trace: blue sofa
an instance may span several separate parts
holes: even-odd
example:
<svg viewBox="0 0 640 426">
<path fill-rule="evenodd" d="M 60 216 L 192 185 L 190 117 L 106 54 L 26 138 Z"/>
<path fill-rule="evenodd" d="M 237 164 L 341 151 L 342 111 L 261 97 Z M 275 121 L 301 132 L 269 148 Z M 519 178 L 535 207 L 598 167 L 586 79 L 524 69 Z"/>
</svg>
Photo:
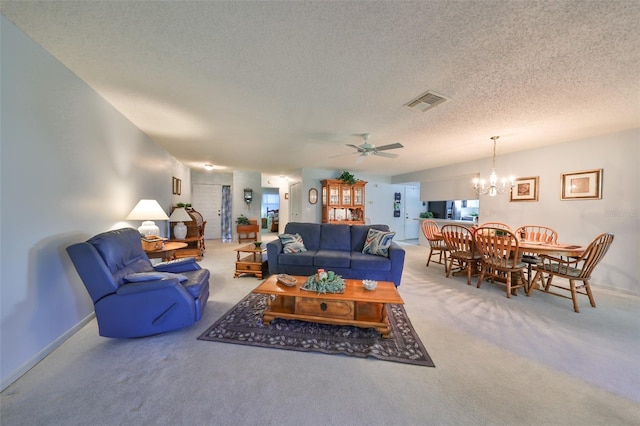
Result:
<svg viewBox="0 0 640 426">
<path fill-rule="evenodd" d="M 318 268 L 334 271 L 344 278 L 357 279 L 371 279 L 381 281 L 390 281 L 399 287 L 404 264 L 405 252 L 397 243 L 392 242 L 388 253 L 388 257 L 362 253 L 369 228 L 385 231 L 389 231 L 388 225 L 359 225 L 325 224 L 290 222 L 285 227 L 285 234 L 300 234 L 307 251 L 298 253 L 283 253 L 283 242 L 279 239 L 267 243 L 267 257 L 270 274 L 286 273 L 291 275 L 310 276 L 317 272 Z"/>
<path fill-rule="evenodd" d="M 165 262 L 153 266 L 142 248 L 141 239 L 138 230 L 127 228 L 107 232 L 97 235 L 87 241 L 71 245 L 66 249 L 94 304 L 100 336 L 122 338 L 139 337 L 157 334 L 189 326 L 200 320 L 209 296 L 209 271 L 200 267 L 193 258 L 186 258 L 175 261 Z"/>
</svg>

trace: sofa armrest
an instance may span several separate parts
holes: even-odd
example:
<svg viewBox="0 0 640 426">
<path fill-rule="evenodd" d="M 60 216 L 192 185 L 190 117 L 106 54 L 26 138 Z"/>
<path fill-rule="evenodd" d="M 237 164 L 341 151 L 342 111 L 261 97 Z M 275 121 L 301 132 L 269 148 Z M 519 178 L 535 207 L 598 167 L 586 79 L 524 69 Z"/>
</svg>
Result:
<svg viewBox="0 0 640 426">
<path fill-rule="evenodd" d="M 188 257 L 175 260 L 163 262 L 153 265 L 154 269 L 159 272 L 166 272 L 177 273 L 181 272 L 194 270 L 201 269 L 200 265 L 196 263 L 196 257 Z"/>
<path fill-rule="evenodd" d="M 170 278 L 166 279 L 154 280 L 148 281 L 127 283 L 119 286 L 116 292 L 117 296 L 124 296 L 134 294 L 160 290 L 168 288 L 175 288 L 182 287 L 177 278 Z"/>
<path fill-rule="evenodd" d="M 279 238 L 272 241 L 267 244 L 267 260 L 269 268 L 269 273 L 274 274 L 278 273 L 278 257 L 281 252 L 282 254 L 283 244 Z"/>
<path fill-rule="evenodd" d="M 402 274 L 404 266 L 405 254 L 405 250 L 401 246 L 394 242 L 393 241 L 389 248 L 389 259 L 391 260 L 391 264 L 393 280 L 396 286 L 396 287 L 400 285 L 400 281 Z"/>
</svg>

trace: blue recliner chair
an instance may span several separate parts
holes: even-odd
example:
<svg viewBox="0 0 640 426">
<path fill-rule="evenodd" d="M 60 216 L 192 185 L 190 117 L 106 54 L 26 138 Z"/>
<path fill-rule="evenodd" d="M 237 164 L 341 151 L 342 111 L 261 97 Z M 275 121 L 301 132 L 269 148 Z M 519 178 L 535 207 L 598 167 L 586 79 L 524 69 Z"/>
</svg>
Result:
<svg viewBox="0 0 640 426">
<path fill-rule="evenodd" d="M 192 257 L 158 264 L 153 266 L 142 248 L 140 236 L 136 229 L 127 228 L 101 233 L 84 242 L 71 245 L 66 249 L 93 301 L 100 335 L 106 337 L 126 338 L 147 336 L 187 327 L 200 320 L 209 296 L 209 271 L 200 267 Z"/>
</svg>

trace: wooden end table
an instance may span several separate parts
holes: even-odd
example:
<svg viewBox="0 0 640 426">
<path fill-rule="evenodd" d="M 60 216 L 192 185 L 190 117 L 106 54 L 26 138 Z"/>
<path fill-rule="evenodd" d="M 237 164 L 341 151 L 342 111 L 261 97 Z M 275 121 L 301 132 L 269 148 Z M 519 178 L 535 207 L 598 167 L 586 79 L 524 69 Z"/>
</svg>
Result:
<svg viewBox="0 0 640 426">
<path fill-rule="evenodd" d="M 300 286 L 306 281 L 307 277 L 296 276 L 297 284 L 291 288 L 277 282 L 277 275 L 272 275 L 256 288 L 252 292 L 269 295 L 268 300 L 268 305 L 264 313 L 263 322 L 268 325 L 274 318 L 291 319 L 328 324 L 341 325 L 350 325 L 365 328 L 374 328 L 386 338 L 390 332 L 390 327 L 385 304 L 405 304 L 392 282 L 379 281 L 376 290 L 364 290 L 361 280 L 345 280 L 345 291 L 341 293 L 318 294 L 317 292 L 301 290 Z"/>
<path fill-rule="evenodd" d="M 262 279 L 267 272 L 267 259 L 266 248 L 262 246 L 257 247 L 253 244 L 248 244 L 235 249 L 234 249 L 237 253 L 237 258 L 234 279 L 243 274 L 255 275 L 257 278 Z M 242 256 L 243 253 L 247 255 Z"/>
<path fill-rule="evenodd" d="M 164 261 L 174 260 L 176 256 L 176 251 L 183 248 L 187 247 L 187 243 L 177 242 L 166 242 L 163 244 L 163 248 L 154 250 L 145 251 L 147 257 L 151 259 L 156 258 L 160 258 Z"/>
</svg>

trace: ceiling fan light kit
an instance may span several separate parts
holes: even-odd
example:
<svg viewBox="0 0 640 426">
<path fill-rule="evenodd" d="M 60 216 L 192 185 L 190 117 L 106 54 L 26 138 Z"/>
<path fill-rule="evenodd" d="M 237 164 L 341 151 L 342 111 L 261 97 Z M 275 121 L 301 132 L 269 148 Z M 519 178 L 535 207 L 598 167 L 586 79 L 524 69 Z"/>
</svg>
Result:
<svg viewBox="0 0 640 426">
<path fill-rule="evenodd" d="M 345 145 L 355 149 L 357 151 L 351 154 L 360 154 L 360 157 L 374 156 L 378 156 L 388 158 L 394 158 L 398 157 L 398 154 L 383 152 L 388 150 L 395 149 L 403 148 L 403 145 L 399 143 L 395 143 L 381 146 L 377 147 L 369 142 L 370 133 L 364 133 L 360 135 L 364 141 L 361 145 L 347 144 Z"/>
</svg>

